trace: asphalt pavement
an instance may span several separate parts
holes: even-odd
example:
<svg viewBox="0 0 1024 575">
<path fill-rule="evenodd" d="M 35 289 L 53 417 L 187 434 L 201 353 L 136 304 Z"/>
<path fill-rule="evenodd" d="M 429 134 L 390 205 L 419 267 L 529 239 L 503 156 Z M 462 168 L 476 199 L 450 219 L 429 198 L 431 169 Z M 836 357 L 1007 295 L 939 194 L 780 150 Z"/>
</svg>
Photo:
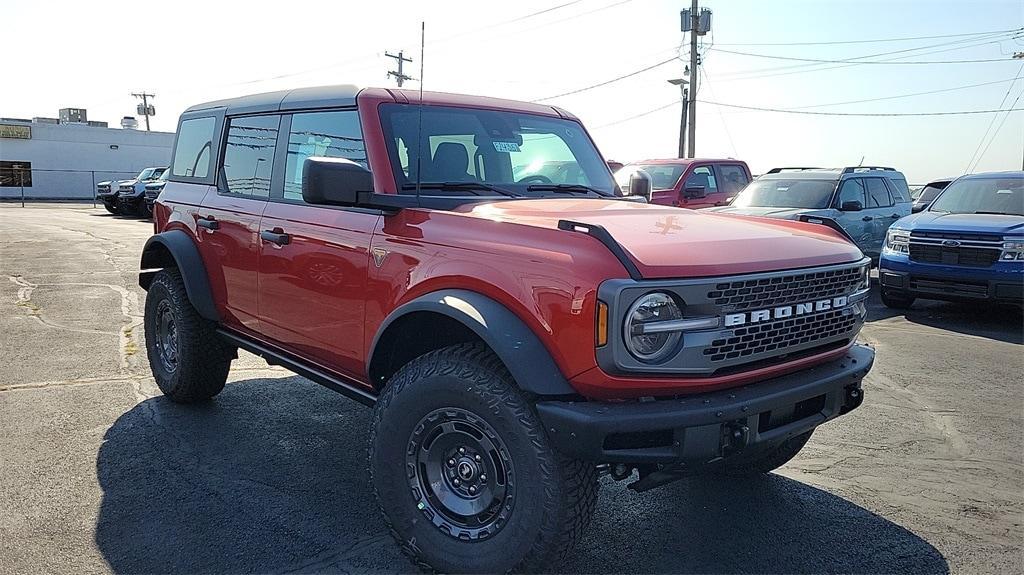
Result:
<svg viewBox="0 0 1024 575">
<path fill-rule="evenodd" d="M 371 496 L 365 464 L 369 411 L 344 397 L 245 353 L 234 364 L 228 386 L 212 403 L 180 407 L 161 397 L 148 372 L 141 326 L 144 294 L 137 285 L 138 255 L 153 225 L 82 205 L 0 205 L 0 573 L 412 572 L 387 534 Z M 593 524 L 561 570 L 582 573 L 1024 573 L 1024 327 L 1019 311 L 920 301 L 906 314 L 884 309 L 874 294 L 861 340 L 877 347 L 877 362 L 865 382 L 865 404 L 856 412 L 820 428 L 800 456 L 774 474 L 753 480 L 688 479 L 639 495 L 606 477 Z"/>
</svg>

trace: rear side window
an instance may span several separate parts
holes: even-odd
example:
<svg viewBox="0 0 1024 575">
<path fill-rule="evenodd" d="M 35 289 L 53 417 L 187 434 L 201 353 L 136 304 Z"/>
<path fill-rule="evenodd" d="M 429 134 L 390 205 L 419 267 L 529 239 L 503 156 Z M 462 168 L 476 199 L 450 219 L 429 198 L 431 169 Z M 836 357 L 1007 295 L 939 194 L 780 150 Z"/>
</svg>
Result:
<svg viewBox="0 0 1024 575">
<path fill-rule="evenodd" d="M 285 199 L 302 200 L 302 172 L 305 159 L 312 157 L 338 157 L 348 159 L 367 167 L 367 159 L 358 114 L 355 110 L 300 113 L 292 115 L 288 144 L 283 195 Z"/>
<path fill-rule="evenodd" d="M 211 117 L 184 120 L 179 128 L 174 155 L 174 161 L 171 175 L 192 178 L 206 178 L 209 172 L 211 151 L 216 119 Z"/>
<path fill-rule="evenodd" d="M 872 208 L 888 207 L 893 205 L 893 201 L 884 182 L 879 178 L 868 178 L 865 180 L 868 202 L 867 207 Z"/>
<path fill-rule="evenodd" d="M 733 194 L 737 193 L 745 187 L 749 182 L 746 172 L 741 166 L 735 165 L 720 165 L 718 168 L 721 175 L 723 191 L 729 194 Z"/>
<path fill-rule="evenodd" d="M 892 184 L 894 198 L 897 203 L 902 203 L 911 201 L 909 186 L 903 177 L 891 177 L 889 179 Z"/>
<path fill-rule="evenodd" d="M 269 198 L 271 178 L 280 120 L 280 115 L 239 117 L 230 119 L 223 163 L 224 179 L 229 193 L 258 198 Z"/>
</svg>

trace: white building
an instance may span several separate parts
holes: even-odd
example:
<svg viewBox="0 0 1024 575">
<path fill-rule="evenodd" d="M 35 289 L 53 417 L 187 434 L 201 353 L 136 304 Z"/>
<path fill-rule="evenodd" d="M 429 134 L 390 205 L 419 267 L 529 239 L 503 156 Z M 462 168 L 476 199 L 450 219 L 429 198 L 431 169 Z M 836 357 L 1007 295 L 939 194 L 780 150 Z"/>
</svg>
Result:
<svg viewBox="0 0 1024 575">
<path fill-rule="evenodd" d="M 20 198 L 24 188 L 24 197 L 31 199 L 85 199 L 94 197 L 95 183 L 115 179 L 129 179 L 146 167 L 169 165 L 174 133 L 108 128 L 104 122 L 87 122 L 84 110 L 74 110 L 82 113 L 77 122 L 63 123 L 59 120 L 48 118 L 20 119 L 0 118 L 0 198 Z"/>
</svg>

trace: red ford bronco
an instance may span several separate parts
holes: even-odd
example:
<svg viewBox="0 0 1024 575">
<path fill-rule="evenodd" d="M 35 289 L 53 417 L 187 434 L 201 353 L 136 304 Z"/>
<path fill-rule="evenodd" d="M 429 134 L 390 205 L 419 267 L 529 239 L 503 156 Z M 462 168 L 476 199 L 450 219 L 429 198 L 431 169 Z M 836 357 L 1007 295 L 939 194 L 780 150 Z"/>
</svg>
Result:
<svg viewBox="0 0 1024 575">
<path fill-rule="evenodd" d="M 256 95 L 194 106 L 180 117 L 170 176 L 155 205 L 155 232 L 141 256 L 147 353 L 156 382 L 170 400 L 185 403 L 207 400 L 221 391 L 239 347 L 373 407 L 367 465 L 380 507 L 399 545 L 420 568 L 459 572 L 531 571 L 553 567 L 581 535 L 595 508 L 599 475 L 607 474 L 641 491 L 693 474 L 761 474 L 784 464 L 802 448 L 816 427 L 861 405 L 861 381 L 873 363 L 873 351 L 854 342 L 864 319 L 869 263 L 855 246 L 827 227 L 797 222 L 705 214 L 625 199 L 586 130 L 575 117 L 560 108 L 481 97 L 337 86 Z M 542 173 L 555 163 L 569 181 L 554 182 Z"/>
</svg>

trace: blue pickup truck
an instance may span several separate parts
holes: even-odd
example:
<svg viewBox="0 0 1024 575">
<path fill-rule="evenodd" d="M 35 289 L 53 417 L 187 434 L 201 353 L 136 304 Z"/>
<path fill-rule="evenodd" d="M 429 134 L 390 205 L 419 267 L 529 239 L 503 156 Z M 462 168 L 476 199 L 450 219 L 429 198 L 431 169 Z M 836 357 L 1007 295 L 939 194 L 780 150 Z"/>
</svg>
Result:
<svg viewBox="0 0 1024 575">
<path fill-rule="evenodd" d="M 908 309 L 916 298 L 955 301 L 978 300 L 1024 306 L 1024 171 L 968 175 L 960 177 L 947 186 L 925 210 L 901 219 L 889 227 L 879 267 L 882 301 L 889 308 Z"/>
</svg>

